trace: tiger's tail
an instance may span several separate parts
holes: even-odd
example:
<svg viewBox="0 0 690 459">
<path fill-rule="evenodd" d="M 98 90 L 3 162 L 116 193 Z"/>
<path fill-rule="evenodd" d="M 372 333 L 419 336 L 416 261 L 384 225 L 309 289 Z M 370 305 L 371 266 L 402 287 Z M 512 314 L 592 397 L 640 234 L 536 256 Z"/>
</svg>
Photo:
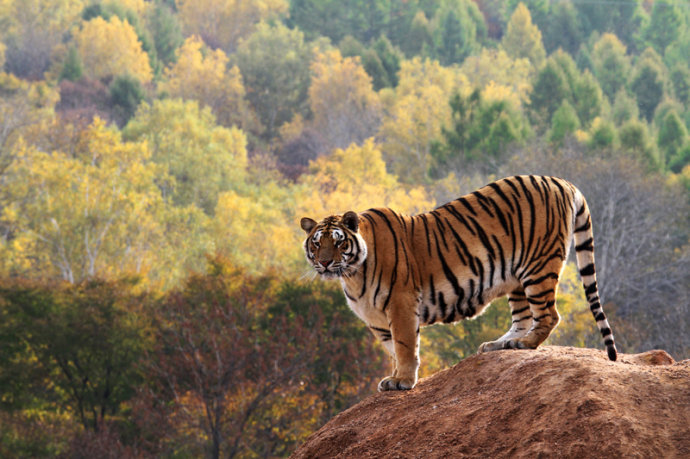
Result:
<svg viewBox="0 0 690 459">
<path fill-rule="evenodd" d="M 599 296 L 596 278 L 593 235 L 590 211 L 584 197 L 580 191 L 576 189 L 575 196 L 576 212 L 574 230 L 574 240 L 577 264 L 584 288 L 586 297 L 595 320 L 603 338 L 604 343 L 607 349 L 608 356 L 611 361 L 617 361 L 617 352 L 612 331 L 603 311 Z"/>
</svg>

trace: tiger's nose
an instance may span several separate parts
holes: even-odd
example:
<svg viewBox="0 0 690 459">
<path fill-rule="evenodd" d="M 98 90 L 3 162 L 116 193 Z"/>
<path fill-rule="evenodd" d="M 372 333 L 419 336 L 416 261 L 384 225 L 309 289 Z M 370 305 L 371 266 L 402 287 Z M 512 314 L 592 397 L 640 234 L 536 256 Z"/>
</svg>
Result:
<svg viewBox="0 0 690 459">
<path fill-rule="evenodd" d="M 332 260 L 319 260 L 319 263 L 325 268 L 327 268 L 332 262 Z"/>
</svg>

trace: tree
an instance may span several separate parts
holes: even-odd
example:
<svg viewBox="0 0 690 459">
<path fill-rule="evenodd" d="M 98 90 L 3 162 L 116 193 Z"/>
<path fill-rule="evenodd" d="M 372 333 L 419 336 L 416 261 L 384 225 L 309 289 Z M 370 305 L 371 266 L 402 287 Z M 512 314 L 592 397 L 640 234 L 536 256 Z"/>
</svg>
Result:
<svg viewBox="0 0 690 459">
<path fill-rule="evenodd" d="M 241 39 L 250 35 L 262 20 L 267 21 L 279 18 L 288 10 L 288 3 L 284 0 L 257 0 L 253 1 L 239 0 L 176 0 L 175 3 L 185 36 L 197 35 L 212 49 L 220 49 L 229 54 L 234 53 Z"/>
<path fill-rule="evenodd" d="M 409 32 L 397 42 L 407 58 L 411 58 L 422 54 L 426 49 L 430 49 L 433 39 L 431 26 L 426 16 L 423 11 L 417 11 L 410 25 Z"/>
<path fill-rule="evenodd" d="M 290 395 L 309 377 L 307 369 L 315 351 L 324 345 L 323 318 L 316 309 L 310 309 L 308 315 L 288 321 L 283 310 L 272 316 L 264 316 L 265 304 L 270 301 L 275 287 L 270 278 L 252 278 L 219 260 L 213 260 L 208 274 L 189 277 L 183 288 L 171 293 L 158 305 L 156 347 L 147 362 L 147 367 L 155 376 L 153 394 L 163 402 L 161 408 L 169 412 L 160 431 L 184 439 L 182 453 L 197 456 L 203 453 L 209 457 L 233 457 L 260 445 L 251 443 L 250 432 L 257 435 L 256 416 L 261 412 L 279 404 L 282 397 Z"/>
<path fill-rule="evenodd" d="M 673 172 L 679 172 L 684 166 L 683 150 L 690 142 L 690 138 L 688 135 L 687 129 L 675 110 L 670 110 L 664 117 L 661 125 L 660 123 L 657 143 L 667 164 L 673 164 Z"/>
<path fill-rule="evenodd" d="M 549 15 L 544 18 L 548 18 L 545 22 L 535 21 L 540 28 L 543 34 L 543 41 L 547 55 L 560 48 L 569 54 L 576 56 L 584 38 L 582 31 L 582 27 L 575 8 L 571 1 L 553 3 Z M 534 13 L 532 15 L 534 19 Z"/>
<path fill-rule="evenodd" d="M 431 151 L 434 162 L 432 167 L 436 176 L 446 175 L 449 169 L 454 170 L 465 169 L 470 166 L 491 170 L 510 144 L 524 140 L 529 132 L 528 127 L 510 102 L 501 99 L 487 100 L 480 90 L 476 89 L 466 97 L 457 93 L 451 98 L 452 122 L 450 126 L 442 130 L 443 140 L 434 144 Z"/>
<path fill-rule="evenodd" d="M 380 121 L 380 104 L 377 94 L 373 91 L 371 79 L 366 73 L 358 58 L 343 58 L 337 50 L 318 53 L 311 65 L 312 80 L 309 89 L 309 101 L 312 114 L 314 127 L 324 135 L 328 149 L 345 147 L 353 143 L 360 143 L 365 139 L 375 134 Z"/>
<path fill-rule="evenodd" d="M 687 105 L 690 100 L 690 67 L 686 64 L 678 64 L 672 69 L 670 77 L 674 90 L 674 94 L 678 101 Z"/>
<path fill-rule="evenodd" d="M 84 23 L 74 36 L 75 43 L 84 66 L 85 75 L 91 78 L 106 79 L 125 73 L 129 73 L 144 83 L 151 81 L 153 74 L 149 59 L 140 42 L 134 29 L 127 21 L 123 21 L 117 16 L 113 15 L 107 22 L 100 15 Z"/>
<path fill-rule="evenodd" d="M 559 108 L 554 114 L 552 118 L 552 126 L 548 136 L 550 141 L 556 143 L 562 142 L 566 135 L 574 133 L 580 126 L 580 122 L 577 113 L 567 100 L 563 100 L 563 102 Z"/>
<path fill-rule="evenodd" d="M 241 72 L 246 89 L 246 97 L 252 105 L 265 129 L 261 136 L 269 142 L 278 136 L 278 127 L 291 120 L 295 113 L 306 115 L 307 109 L 307 94 L 309 83 L 309 63 L 312 57 L 312 51 L 304 41 L 303 34 L 298 29 L 290 30 L 282 24 L 272 26 L 261 22 L 253 34 L 240 41 L 234 60 Z"/>
<path fill-rule="evenodd" d="M 634 158 L 644 165 L 650 170 L 657 171 L 662 169 L 663 165 L 659 155 L 658 149 L 649 132 L 649 125 L 635 118 L 631 118 L 619 127 L 618 134 L 623 152 L 629 156 Z"/>
<path fill-rule="evenodd" d="M 647 121 L 651 121 L 656 108 L 661 101 L 665 92 L 666 81 L 665 72 L 665 68 L 659 56 L 649 47 L 638 59 L 633 69 L 633 74 L 629 84 L 631 92 L 635 95 L 639 109 L 641 114 Z"/>
<path fill-rule="evenodd" d="M 552 118 L 553 114 L 564 100 L 570 100 L 570 89 L 568 83 L 562 70 L 553 60 L 549 59 L 537 75 L 530 103 L 530 108 L 532 113 L 538 124 L 546 124 Z"/>
<path fill-rule="evenodd" d="M 443 66 L 456 63 L 460 63 L 478 47 L 477 38 L 478 26 L 484 33 L 486 37 L 486 30 L 481 14 L 475 11 L 476 5 L 465 0 L 450 0 L 441 4 L 432 21 L 436 24 L 432 36 L 434 48 L 433 56 L 439 60 Z"/>
<path fill-rule="evenodd" d="M 575 84 L 573 90 L 573 97 L 575 104 L 575 108 L 582 125 L 586 127 L 598 116 L 602 114 L 603 110 L 604 96 L 602 90 L 597 81 L 589 71 L 585 71 L 578 79 Z"/>
<path fill-rule="evenodd" d="M 4 205 L 2 218 L 12 234 L 3 248 L 9 257 L 4 264 L 11 272 L 31 277 L 59 278 L 72 284 L 101 276 L 126 274 L 165 276 L 175 272 L 173 264 L 167 272 L 149 273 L 150 268 L 164 261 L 168 228 L 162 228 L 158 220 L 164 212 L 163 200 L 154 182 L 159 170 L 146 163 L 151 153 L 143 143 L 122 143 L 118 131 L 106 128 L 103 122 L 97 119 L 82 135 L 75 151 L 46 153 L 31 146 L 22 146 L 16 160 L 8 170 L 1 197 Z"/>
<path fill-rule="evenodd" d="M 479 55 L 468 57 L 461 66 L 461 70 L 473 86 L 483 88 L 491 84 L 507 87 L 515 94 L 516 102 L 520 105 L 529 101 L 529 94 L 531 90 L 531 65 L 527 58 L 513 59 L 502 49 L 492 50 L 484 47 Z"/>
<path fill-rule="evenodd" d="M 612 101 L 620 89 L 626 87 L 626 83 L 629 78 L 631 66 L 630 59 L 627 54 L 625 45 L 613 34 L 606 33 L 595 43 L 591 55 L 593 67 L 593 72 L 599 82 L 603 91 L 608 97 L 609 101 Z"/>
<path fill-rule="evenodd" d="M 334 214 L 341 214 L 349 210 L 359 211 L 374 207 L 391 207 L 400 212 L 412 214 L 430 210 L 434 204 L 421 186 L 406 190 L 398 184 L 396 177 L 388 173 L 380 150 L 370 138 L 360 146 L 353 144 L 345 150 L 337 149 L 329 156 L 323 156 L 311 163 L 310 174 L 303 176 L 302 183 L 305 187 L 305 192 L 298 204 L 299 215 L 305 216 L 310 215 L 316 218 Z"/>
<path fill-rule="evenodd" d="M 172 12 L 171 7 L 167 6 L 161 2 L 156 2 L 147 17 L 147 20 L 151 33 L 157 56 L 164 67 L 170 64 L 176 59 L 175 51 L 181 46 L 184 40 L 182 35 L 181 26 L 177 15 Z"/>
<path fill-rule="evenodd" d="M 639 117 L 639 109 L 636 100 L 628 94 L 628 93 L 625 89 L 621 89 L 616 94 L 613 102 L 611 114 L 612 119 L 617 126 L 619 126 L 628 121 L 633 120 L 637 120 Z"/>
<path fill-rule="evenodd" d="M 405 183 L 423 183 L 429 179 L 428 175 L 432 160 L 430 153 L 432 142 L 440 138 L 442 127 L 451 123 L 451 108 L 447 102 L 455 91 L 469 91 L 469 84 L 465 75 L 451 68 L 441 66 L 437 61 L 417 58 L 402 62 L 399 82 L 391 106 L 385 109 L 381 127 L 377 136 L 381 142 L 381 148 L 388 167 Z"/>
<path fill-rule="evenodd" d="M 160 63 L 157 56 L 157 50 L 154 44 L 148 29 L 142 23 L 140 16 L 147 7 L 142 0 L 133 0 L 128 2 L 124 1 L 113 2 L 93 3 L 82 11 L 82 20 L 89 21 L 99 16 L 106 21 L 109 21 L 113 16 L 117 16 L 121 21 L 126 22 L 131 25 L 135 32 L 142 49 L 148 57 L 151 68 L 154 74 L 158 75 L 160 71 Z"/>
<path fill-rule="evenodd" d="M 73 45 L 69 49 L 61 70 L 59 77 L 59 81 L 66 79 L 70 81 L 78 81 L 83 76 L 83 66 L 77 50 Z"/>
<path fill-rule="evenodd" d="M 642 26 L 648 21 L 642 0 L 620 0 L 614 5 L 601 3 L 573 2 L 582 26 L 584 36 L 588 37 L 595 31 L 601 34 L 608 33 L 614 34 L 630 47 L 635 47 L 636 37 Z"/>
<path fill-rule="evenodd" d="M 684 24 L 683 16 L 676 3 L 662 0 L 653 2 L 649 23 L 641 30 L 641 36 L 646 45 L 653 47 L 656 52 L 663 55 L 670 44 L 678 40 Z"/>
<path fill-rule="evenodd" d="M 75 414 L 84 428 L 99 431 L 109 418 L 121 413 L 123 403 L 133 397 L 136 386 L 143 381 L 143 374 L 136 364 L 151 343 L 147 337 L 146 323 L 137 304 L 142 298 L 132 294 L 132 282 L 109 282 L 93 280 L 78 285 L 56 284 L 5 279 L 0 288 L 0 299 L 3 305 L 2 335 L 13 337 L 20 346 L 12 346 L 9 341 L 0 341 L 3 373 L 0 382 L 3 402 L 14 407 L 33 407 L 50 411 L 66 409 Z"/>
<path fill-rule="evenodd" d="M 165 80 L 158 85 L 160 92 L 172 98 L 179 98 L 196 100 L 203 106 L 209 106 L 220 124 L 227 127 L 235 125 L 245 128 L 253 127 L 251 113 L 245 101 L 246 92 L 239 68 L 235 66 L 228 68 L 228 58 L 222 50 L 209 51 L 205 53 L 204 44 L 196 35 L 186 39 L 184 43 L 177 51 L 177 61 L 165 70 Z"/>
<path fill-rule="evenodd" d="M 542 41 L 542 34 L 538 27 L 533 24 L 529 10 L 525 7 L 523 3 L 520 3 L 514 12 L 507 26 L 506 32 L 502 39 L 501 44 L 511 58 L 515 59 L 524 58 L 528 59 L 533 68 L 537 70 L 541 68 L 546 55 Z"/>
<path fill-rule="evenodd" d="M 139 104 L 143 101 L 145 96 L 144 91 L 139 80 L 129 75 L 123 74 L 114 79 L 109 88 L 109 92 L 110 98 L 114 106 L 116 123 L 121 127 L 125 125 L 130 118 L 134 115 Z"/>
<path fill-rule="evenodd" d="M 44 73 L 49 70 L 54 53 L 61 42 L 63 34 L 76 22 L 86 2 L 82 0 L 5 0 L 0 8 L 3 19 L 0 29 L 1 40 L 6 46 L 6 57 L 5 68 L 16 76 L 33 80 L 41 79 Z"/>
<path fill-rule="evenodd" d="M 32 83 L 21 80 L 10 74 L 0 72 L 0 131 L 0 179 L 14 159 L 18 151 L 18 145 L 22 139 L 32 139 L 36 137 L 36 131 L 39 126 L 53 118 L 53 108 L 60 95 L 47 84 L 43 82 Z"/>
<path fill-rule="evenodd" d="M 159 185 L 164 196 L 169 197 L 174 205 L 184 208 L 192 204 L 209 215 L 213 215 L 219 194 L 225 191 L 242 188 L 245 182 L 247 163 L 246 138 L 243 132 L 235 127 L 227 128 L 216 125 L 214 116 L 208 108 L 200 108 L 196 102 L 177 99 L 157 100 L 151 106 L 144 105 L 123 132 L 125 139 L 134 142 L 147 143 L 150 153 L 150 160 L 164 168 L 166 181 L 159 180 Z"/>
</svg>

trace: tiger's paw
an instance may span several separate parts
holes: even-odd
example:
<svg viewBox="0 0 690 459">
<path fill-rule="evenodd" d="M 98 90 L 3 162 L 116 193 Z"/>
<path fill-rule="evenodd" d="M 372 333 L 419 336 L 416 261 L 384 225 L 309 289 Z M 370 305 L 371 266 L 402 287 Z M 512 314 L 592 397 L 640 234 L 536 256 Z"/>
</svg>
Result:
<svg viewBox="0 0 690 459">
<path fill-rule="evenodd" d="M 389 376 L 380 381 L 378 388 L 379 392 L 387 391 L 400 390 L 409 390 L 413 388 L 415 384 L 414 378 L 398 378 L 393 376 Z"/>
<path fill-rule="evenodd" d="M 517 338 L 513 338 L 515 339 L 499 340 L 488 342 L 483 343 L 479 346 L 478 353 L 482 353 L 499 350 L 510 349 L 531 349 L 534 348 L 525 343 L 523 339 Z"/>
</svg>

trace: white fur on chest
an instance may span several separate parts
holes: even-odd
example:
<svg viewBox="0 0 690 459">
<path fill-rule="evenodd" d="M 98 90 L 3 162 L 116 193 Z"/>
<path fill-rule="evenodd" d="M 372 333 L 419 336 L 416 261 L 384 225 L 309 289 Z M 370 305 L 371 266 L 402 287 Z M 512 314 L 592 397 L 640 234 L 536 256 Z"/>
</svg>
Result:
<svg viewBox="0 0 690 459">
<path fill-rule="evenodd" d="M 388 329 L 389 325 L 385 314 L 381 309 L 376 307 L 373 299 L 369 291 L 365 295 L 355 300 L 351 298 L 352 295 L 345 294 L 348 305 L 357 316 L 369 326 Z M 341 284 L 345 293 L 350 291 L 342 278 L 341 279 Z M 383 293 L 379 292 L 377 299 L 380 300 L 387 295 L 387 291 Z"/>
</svg>

